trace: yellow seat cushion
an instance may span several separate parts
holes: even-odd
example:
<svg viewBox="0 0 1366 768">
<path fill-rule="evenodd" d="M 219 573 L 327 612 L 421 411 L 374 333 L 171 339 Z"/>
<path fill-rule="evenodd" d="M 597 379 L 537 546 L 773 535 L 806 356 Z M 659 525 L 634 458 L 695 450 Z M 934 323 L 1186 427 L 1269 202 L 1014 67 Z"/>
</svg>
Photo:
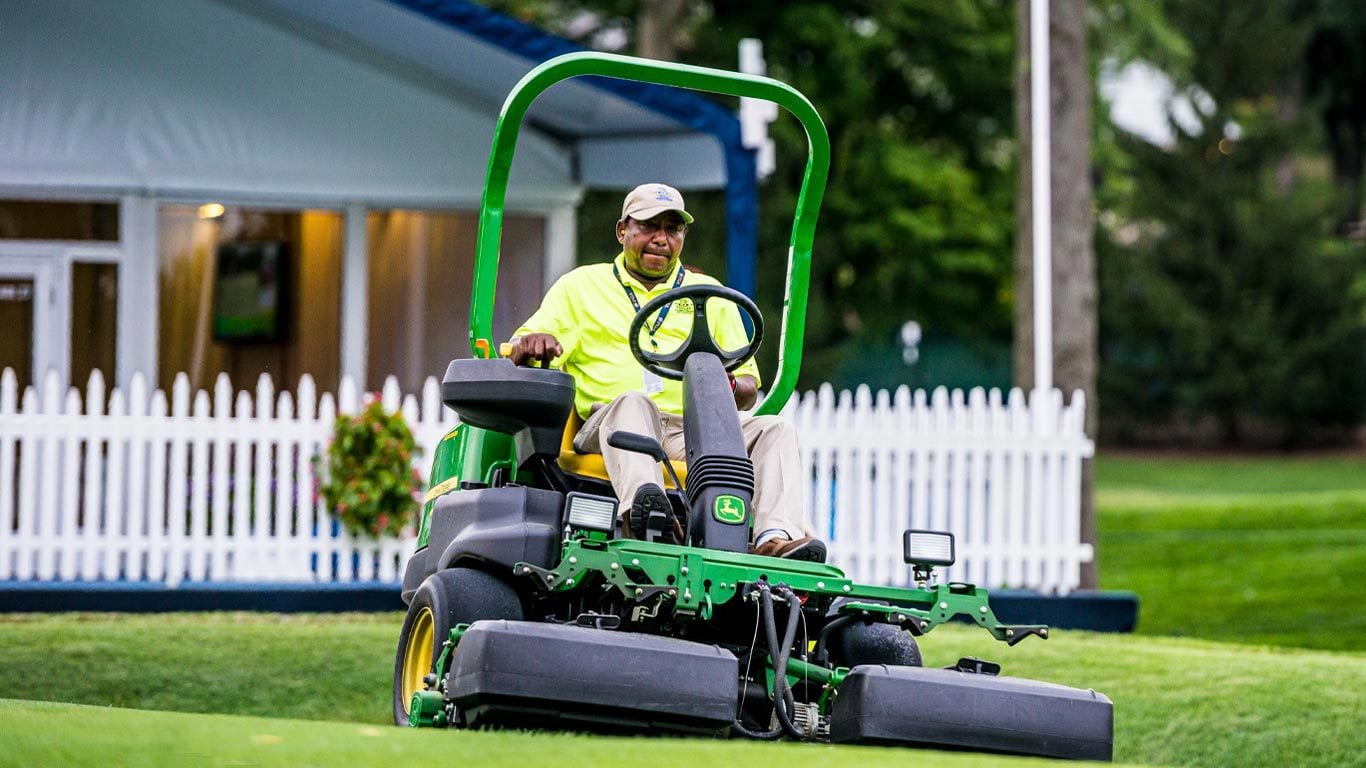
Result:
<svg viewBox="0 0 1366 768">
<path fill-rule="evenodd" d="M 567 422 L 558 459 L 559 466 L 567 473 L 609 481 L 609 479 L 601 453 L 582 454 L 575 451 L 573 445 L 573 438 L 585 422 L 572 410 Z M 686 483 L 687 466 L 684 462 L 670 461 L 681 482 Z M 668 473 L 664 473 L 665 485 L 670 488 L 675 487 Z"/>
</svg>

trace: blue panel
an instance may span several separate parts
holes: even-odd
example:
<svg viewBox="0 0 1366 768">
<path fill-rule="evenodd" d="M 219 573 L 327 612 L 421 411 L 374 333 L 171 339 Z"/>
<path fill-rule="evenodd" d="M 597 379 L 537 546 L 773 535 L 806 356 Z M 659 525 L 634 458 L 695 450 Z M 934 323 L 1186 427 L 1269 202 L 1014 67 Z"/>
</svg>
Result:
<svg viewBox="0 0 1366 768">
<path fill-rule="evenodd" d="M 607 78 L 589 77 L 580 79 L 596 88 L 631 101 L 696 131 L 715 135 L 725 149 L 727 180 L 727 281 L 730 286 L 753 297 L 756 283 L 757 221 L 758 204 L 755 153 L 742 145 L 738 118 L 719 104 L 698 95 L 666 86 Z M 466 0 L 388 0 L 393 3 L 538 63 L 559 55 L 585 50 L 578 45 Z"/>
</svg>

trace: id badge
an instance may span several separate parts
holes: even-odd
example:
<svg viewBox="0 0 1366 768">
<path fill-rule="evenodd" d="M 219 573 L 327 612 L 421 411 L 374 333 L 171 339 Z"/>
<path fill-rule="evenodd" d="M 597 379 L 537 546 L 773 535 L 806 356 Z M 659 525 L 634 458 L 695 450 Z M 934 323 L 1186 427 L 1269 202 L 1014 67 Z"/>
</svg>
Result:
<svg viewBox="0 0 1366 768">
<path fill-rule="evenodd" d="M 661 377 L 654 373 L 648 370 L 642 369 L 643 373 L 643 386 L 642 391 L 647 395 L 662 393 L 664 389 L 664 383 Z"/>
</svg>

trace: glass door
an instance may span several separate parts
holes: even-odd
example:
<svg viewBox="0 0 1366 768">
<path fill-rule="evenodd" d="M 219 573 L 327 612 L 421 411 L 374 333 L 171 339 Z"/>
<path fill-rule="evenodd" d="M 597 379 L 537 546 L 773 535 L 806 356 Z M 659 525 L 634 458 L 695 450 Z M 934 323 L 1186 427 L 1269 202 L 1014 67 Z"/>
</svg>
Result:
<svg viewBox="0 0 1366 768">
<path fill-rule="evenodd" d="M 20 387 L 38 383 L 42 373 L 58 363 L 50 355 L 51 345 L 42 343 L 52 332 L 50 266 L 40 260 L 6 257 L 0 253 L 0 372 L 7 367 L 14 370 Z"/>
<path fill-rule="evenodd" d="M 34 306 L 35 281 L 31 278 L 15 277 L 0 277 L 0 329 L 5 329 L 0 335 L 0 370 L 7 368 L 13 369 L 21 385 L 32 381 Z"/>
</svg>

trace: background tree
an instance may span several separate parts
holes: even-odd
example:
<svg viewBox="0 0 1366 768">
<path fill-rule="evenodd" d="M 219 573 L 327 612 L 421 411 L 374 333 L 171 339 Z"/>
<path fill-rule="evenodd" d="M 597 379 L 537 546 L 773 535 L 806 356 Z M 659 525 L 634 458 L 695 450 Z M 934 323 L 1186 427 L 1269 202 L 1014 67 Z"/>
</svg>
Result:
<svg viewBox="0 0 1366 768">
<path fill-rule="evenodd" d="M 1122 442 L 1200 440 L 1231 444 L 1254 442 L 1292 445 L 1349 435 L 1366 405 L 1366 301 L 1351 288 L 1364 266 L 1360 245 L 1333 236 L 1333 180 L 1314 159 L 1323 155 L 1319 138 L 1297 107 L 1299 95 L 1286 85 L 1300 78 L 1315 21 L 1296 0 L 1265 0 L 1249 3 L 1226 0 L 1198 4 L 1170 3 L 1165 12 L 1192 50 L 1188 79 L 1179 83 L 1168 121 L 1174 137 L 1170 146 L 1158 147 L 1136 137 L 1119 135 L 1116 146 L 1125 159 L 1128 193 L 1106 197 L 1100 236 L 1102 291 L 1102 391 L 1108 437 Z"/>
<path fill-rule="evenodd" d="M 1321 0 L 1306 50 L 1304 78 L 1309 97 L 1317 100 L 1327 146 L 1333 161 L 1333 174 L 1337 189 L 1337 232 L 1343 235 L 1366 234 L 1362 221 L 1366 216 L 1363 201 L 1366 191 L 1363 181 L 1366 176 L 1366 6 L 1356 0 Z"/>
<path fill-rule="evenodd" d="M 1366 396 L 1360 327 L 1366 318 L 1366 271 L 1355 226 L 1362 204 L 1362 99 L 1366 99 L 1361 6 L 1348 0 L 1223 0 L 1195 5 L 1169 0 L 1057 0 L 1053 8 L 1054 106 L 1075 116 L 1055 115 L 1055 383 L 1089 391 L 1089 428 L 1108 442 L 1271 439 L 1286 444 L 1341 436 L 1361 421 Z M 802 388 L 821 383 L 924 386 L 1008 383 L 990 376 L 991 355 L 1010 348 L 1013 324 L 1022 356 L 1033 354 L 1028 215 L 1017 239 L 1014 204 L 1027 204 L 1028 169 L 1016 180 L 1016 159 L 1028 160 L 1028 145 L 1017 146 L 1015 125 L 1028 126 L 1027 101 L 1013 112 L 1012 64 L 1028 50 L 1016 42 L 1016 22 L 1028 3 L 919 0 L 743 4 L 690 0 L 499 0 L 493 5 L 595 49 L 644 52 L 646 29 L 668 29 L 672 53 L 683 62 L 734 69 L 740 38 L 763 39 L 770 74 L 799 88 L 818 106 L 833 139 L 830 185 L 817 230 Z M 759 305 L 772 318 L 780 311 L 786 246 L 807 145 L 797 122 L 782 117 L 772 127 L 779 165 L 761 187 Z M 1116 128 L 1105 109 L 1089 108 L 1100 74 L 1139 60 L 1166 74 L 1173 86 L 1171 144 L 1158 147 Z M 700 215 L 688 248 L 688 260 L 714 274 L 724 275 L 724 205 L 717 193 L 689 193 L 689 205 Z M 956 343 L 953 359 L 987 361 L 956 380 L 922 362 L 913 370 L 901 364 L 896 332 L 907 319 L 921 323 L 927 344 Z M 620 191 L 589 193 L 580 211 L 580 261 L 600 261 L 610 254 Z M 1099 287 L 1099 375 L 1094 362 L 1096 281 L 1086 260 L 1093 242 Z M 1016 384 L 1032 384 L 1032 358 L 1016 359 Z M 777 345 L 767 345 L 760 362 L 771 371 Z"/>
<path fill-rule="evenodd" d="M 991 351 L 1007 349 L 1010 337 L 1013 141 L 1011 119 L 1012 3 L 1002 0 L 947 4 L 934 0 L 823 2 L 771 4 L 707 3 L 694 0 L 677 9 L 676 54 L 682 62 L 735 69 L 739 39 L 752 36 L 763 40 L 769 74 L 798 88 L 816 104 L 831 134 L 831 177 L 816 233 L 805 359 L 799 387 L 812 388 L 825 381 L 893 386 L 911 381 L 911 372 L 902 364 L 898 333 L 908 319 L 919 322 L 929 342 L 947 339 L 961 346 L 961 353 L 989 359 Z M 758 303 L 767 316 L 779 317 L 785 273 L 785 253 L 806 155 L 806 140 L 798 122 L 784 115 L 771 128 L 777 147 L 777 169 L 761 186 Z M 587 0 L 551 2 L 516 0 L 507 9 L 597 48 L 611 41 L 619 51 L 641 50 L 639 14 L 655 12 L 654 4 Z M 689 194 L 689 205 L 700 210 L 689 244 L 688 260 L 712 273 L 724 276 L 724 208 L 719 194 Z M 590 193 L 579 214 L 583 261 L 602 260 L 609 226 L 620 206 L 619 192 Z M 775 364 L 777 344 L 761 351 L 761 365 Z"/>
<path fill-rule="evenodd" d="M 1087 395 L 1087 433 L 1095 436 L 1099 411 L 1097 399 L 1097 289 L 1093 241 L 1091 168 L 1092 80 L 1088 59 L 1086 0 L 1050 0 L 1049 51 L 1051 136 L 1052 344 L 1054 385 L 1068 395 L 1079 389 Z M 1031 68 L 1036 54 L 1030 46 L 1030 1 L 1016 4 L 1015 85 L 1016 132 L 1019 139 L 1019 170 L 1015 186 L 1014 333 L 1014 381 L 1027 390 L 1035 386 L 1034 282 L 1032 185 Z M 1082 471 L 1081 506 L 1081 534 L 1083 542 L 1096 543 L 1093 495 L 1093 462 L 1085 462 Z M 1097 581 L 1095 560 L 1083 566 L 1082 587 L 1095 588 Z"/>
</svg>

